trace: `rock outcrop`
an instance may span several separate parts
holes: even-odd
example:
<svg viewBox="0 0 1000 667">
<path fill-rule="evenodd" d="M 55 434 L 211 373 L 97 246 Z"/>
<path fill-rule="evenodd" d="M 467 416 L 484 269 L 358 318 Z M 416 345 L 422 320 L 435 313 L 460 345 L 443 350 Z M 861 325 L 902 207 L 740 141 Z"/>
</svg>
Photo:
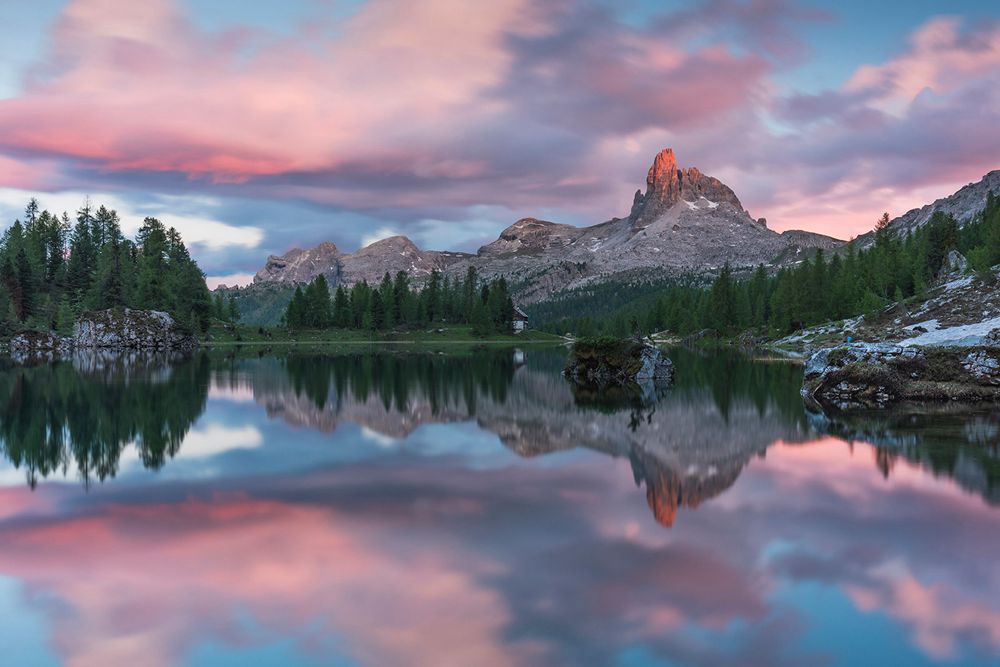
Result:
<svg viewBox="0 0 1000 667">
<path fill-rule="evenodd" d="M 71 349 L 73 345 L 72 339 L 61 337 L 55 334 L 47 332 L 26 331 L 13 336 L 8 344 L 8 349 L 13 353 L 20 353 L 27 354 L 43 352 L 59 352 Z"/>
<path fill-rule="evenodd" d="M 975 402 L 1000 400 L 1000 348 L 922 348 L 891 344 L 855 343 L 849 345 L 818 350 L 809 359 L 805 367 L 802 394 L 808 403 L 845 410 L 864 408 L 883 408 L 895 402 L 925 402 L 954 401 Z"/>
<path fill-rule="evenodd" d="M 656 347 L 637 340 L 596 339 L 579 341 L 574 344 L 565 372 L 565 376 L 578 385 L 602 388 L 613 386 L 634 385 L 644 388 L 654 385 L 668 385 L 673 380 L 673 366 L 670 360 Z"/>
<path fill-rule="evenodd" d="M 196 348 L 198 344 L 197 339 L 192 333 L 181 326 L 167 313 L 158 311 L 126 309 L 120 310 L 111 309 L 85 313 L 77 320 L 74 326 L 73 343 L 76 348 L 144 349 L 155 350 L 178 350 Z"/>
</svg>

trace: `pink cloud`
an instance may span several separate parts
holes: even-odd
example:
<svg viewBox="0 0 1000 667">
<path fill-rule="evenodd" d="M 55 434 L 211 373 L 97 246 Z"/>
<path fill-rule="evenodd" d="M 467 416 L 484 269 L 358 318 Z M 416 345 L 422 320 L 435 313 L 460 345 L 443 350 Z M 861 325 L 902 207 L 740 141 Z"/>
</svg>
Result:
<svg viewBox="0 0 1000 667">
<path fill-rule="evenodd" d="M 288 38 L 242 30 L 214 34 L 198 29 L 171 0 L 137 4 L 120 0 L 73 0 L 52 30 L 49 54 L 34 69 L 21 96 L 0 102 L 0 144 L 7 152 L 68 158 L 77 166 L 100 172 L 178 172 L 214 183 L 254 183 L 255 192 L 352 206 L 559 205 L 594 188 L 570 187 L 554 192 L 544 179 L 576 181 L 594 135 L 630 132 L 665 123 L 682 128 L 707 124 L 716 114 L 738 108 L 758 92 L 769 63 L 753 55 L 737 55 L 718 43 L 692 48 L 666 38 L 661 30 L 631 29 L 583 0 L 556 4 L 527 0 L 502 0 L 485 4 L 443 0 L 374 0 L 334 31 L 317 30 Z"/>
<path fill-rule="evenodd" d="M 207 628 L 237 647 L 253 644 L 232 618 L 234 608 L 244 609 L 269 631 L 298 638 L 306 647 L 333 632 L 345 638 L 352 653 L 365 664 L 520 665 L 535 649 L 501 640 L 501 630 L 509 618 L 498 594 L 455 569 L 437 552 L 415 552 L 404 545 L 378 545 L 371 530 L 347 516 L 316 508 L 292 506 L 236 496 L 168 505 L 133 507 L 111 506 L 105 514 L 7 530 L 0 569 L 24 578 L 33 589 L 54 593 L 71 613 L 54 615 L 55 648 L 71 667 L 117 664 L 176 665 Z M 314 632 L 304 630 L 319 620 L 322 627 Z"/>
<path fill-rule="evenodd" d="M 503 0 L 483 6 L 435 1 L 372 3 L 340 30 L 345 37 L 304 43 L 292 39 L 245 43 L 231 34 L 213 35 L 200 31 L 168 0 L 137 4 L 120 0 L 74 0 L 53 29 L 51 55 L 36 71 L 23 95 L 0 103 L 0 121 L 7 147 L 94 160 L 110 170 L 169 170 L 226 181 L 257 175 L 333 168 L 360 156 L 390 163 L 395 156 L 414 153 L 424 134 L 443 121 L 491 112 L 476 101 L 477 95 L 502 77 L 510 57 L 503 48 L 503 37 L 512 32 L 531 33 L 533 15 L 525 0 Z"/>
<path fill-rule="evenodd" d="M 961 19 L 949 16 L 932 18 L 912 34 L 910 49 L 884 64 L 861 66 L 846 83 L 844 89 L 850 92 L 873 90 L 878 91 L 878 98 L 885 100 L 897 99 L 911 103 L 925 88 L 941 93 L 954 92 L 970 79 L 996 73 L 1000 65 L 1000 25 L 992 24 L 971 32 L 964 31 Z"/>
<path fill-rule="evenodd" d="M 883 209 L 894 215 L 943 195 L 999 166 L 1000 25 L 989 23 L 970 29 L 956 18 L 934 18 L 915 31 L 907 47 L 888 61 L 860 67 L 838 88 L 809 95 L 787 94 L 770 78 L 782 65 L 802 63 L 809 51 L 793 28 L 828 17 L 782 0 L 718 0 L 660 16 L 637 28 L 589 0 L 501 0 L 484 4 L 445 0 L 373 0 L 340 24 L 318 21 L 292 36 L 241 27 L 214 33 L 195 26 L 176 1 L 72 0 L 51 30 L 48 53 L 28 74 L 22 94 L 0 102 L 0 186 L 57 189 L 76 179 L 198 189 L 229 187 L 228 193 L 370 210 L 439 211 L 490 204 L 526 215 L 556 209 L 589 223 L 624 214 L 654 152 L 673 145 L 682 162 L 727 180 L 755 216 L 764 216 L 775 229 L 805 228 L 846 237 L 867 231 Z M 191 180 L 177 186 L 176 173 Z"/>
<path fill-rule="evenodd" d="M 795 134 L 782 139 L 764 138 L 775 167 L 784 161 L 798 166 L 783 182 L 784 188 L 765 200 L 779 229 L 808 228 L 849 237 L 870 230 L 874 219 L 886 209 L 892 217 L 949 194 L 1000 166 L 1000 136 L 994 130 L 1000 118 L 1000 24 L 993 22 L 969 28 L 956 18 L 933 18 L 914 32 L 907 49 L 883 64 L 861 66 L 840 89 L 809 96 L 794 96 L 776 104 L 777 115 L 797 125 Z"/>
<path fill-rule="evenodd" d="M 871 612 L 880 611 L 904 623 L 911 629 L 916 644 L 935 660 L 956 659 L 959 645 L 964 637 L 974 637 L 989 653 L 1000 653 L 1000 610 L 987 604 L 965 599 L 961 592 L 944 585 L 928 585 L 918 580 L 899 562 L 876 571 L 871 584 L 851 586 L 847 591 L 854 603 L 862 610 Z"/>
</svg>

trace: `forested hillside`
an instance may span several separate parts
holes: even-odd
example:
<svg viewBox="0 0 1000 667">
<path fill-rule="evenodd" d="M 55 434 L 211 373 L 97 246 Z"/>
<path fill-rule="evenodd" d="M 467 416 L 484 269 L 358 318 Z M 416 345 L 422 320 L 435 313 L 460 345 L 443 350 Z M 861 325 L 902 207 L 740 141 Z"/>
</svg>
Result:
<svg viewBox="0 0 1000 667">
<path fill-rule="evenodd" d="M 69 332 L 77 315 L 85 310 L 128 307 L 168 311 L 181 322 L 197 330 L 205 331 L 215 310 L 203 273 L 190 255 L 178 232 L 152 217 L 145 218 L 134 240 L 124 238 L 118 213 L 103 206 L 94 209 L 88 200 L 77 212 L 74 221 L 65 213 L 58 215 L 39 209 L 39 203 L 33 198 L 26 207 L 23 220 L 15 220 L 0 239 L 0 322 L 6 331 L 21 327 Z"/>
</svg>

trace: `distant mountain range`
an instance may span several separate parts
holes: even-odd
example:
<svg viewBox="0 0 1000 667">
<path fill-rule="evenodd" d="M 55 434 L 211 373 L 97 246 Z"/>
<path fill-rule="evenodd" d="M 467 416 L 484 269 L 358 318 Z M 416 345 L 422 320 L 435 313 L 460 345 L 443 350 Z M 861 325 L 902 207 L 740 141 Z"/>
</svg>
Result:
<svg viewBox="0 0 1000 667">
<path fill-rule="evenodd" d="M 332 287 L 379 281 L 384 274 L 404 271 L 418 281 L 436 270 L 459 277 L 472 265 L 485 279 L 505 274 L 522 304 L 544 301 L 556 293 L 603 281 L 665 280 L 677 276 L 711 274 L 727 263 L 737 271 L 764 264 L 774 268 L 796 263 L 820 250 L 835 251 L 847 242 L 799 229 L 778 233 L 768 228 L 764 218 L 753 218 L 730 187 L 693 167 L 679 168 L 673 149 L 667 148 L 657 154 L 647 174 L 645 191 L 636 191 L 629 215 L 584 228 L 532 218 L 520 219 L 503 231 L 495 241 L 481 247 L 476 254 L 423 250 L 404 236 L 391 236 L 352 253 L 345 253 L 328 241 L 309 249 L 296 248 L 280 256 L 270 256 L 250 287 L 239 290 L 240 301 L 272 303 L 270 295 L 285 295 L 290 288 L 324 274 Z M 896 230 L 911 230 L 927 222 L 935 210 L 942 210 L 965 222 L 983 207 L 989 190 L 1000 190 L 1000 171 L 992 171 L 977 183 L 967 185 L 956 193 L 898 217 L 891 224 Z M 870 240 L 869 234 L 858 238 L 862 245 Z"/>
<path fill-rule="evenodd" d="M 520 287 L 520 297 L 527 302 L 541 300 L 557 290 L 575 287 L 588 281 L 638 272 L 674 275 L 715 270 L 727 262 L 736 267 L 790 263 L 819 248 L 830 250 L 844 243 L 834 238 L 802 231 L 778 233 L 767 228 L 764 218 L 754 219 L 744 208 L 733 190 L 717 179 L 703 174 L 696 168 L 679 169 L 672 149 L 665 149 L 657 155 L 647 175 L 645 192 L 637 191 L 629 215 L 588 227 L 578 227 L 531 218 L 520 219 L 475 254 L 422 250 L 402 235 L 384 239 L 352 253 L 344 253 L 329 241 L 305 250 L 296 248 L 281 256 L 271 256 L 254 278 L 254 284 L 293 284 L 307 282 L 322 272 L 331 285 L 351 285 L 362 280 L 377 282 L 387 270 L 391 275 L 401 270 L 419 279 L 435 270 L 461 275 L 472 265 L 485 277 L 504 274 Z"/>
</svg>

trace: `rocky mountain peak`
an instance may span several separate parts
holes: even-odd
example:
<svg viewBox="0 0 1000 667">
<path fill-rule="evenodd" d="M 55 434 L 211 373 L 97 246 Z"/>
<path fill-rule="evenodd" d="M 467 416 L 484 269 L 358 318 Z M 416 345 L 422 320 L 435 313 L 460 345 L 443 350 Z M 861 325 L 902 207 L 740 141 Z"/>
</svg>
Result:
<svg viewBox="0 0 1000 667">
<path fill-rule="evenodd" d="M 926 224 L 937 211 L 953 216 L 961 227 L 976 216 L 985 206 L 989 193 L 1000 194 L 1000 170 L 989 171 L 980 181 L 967 184 L 951 195 L 939 199 L 922 207 L 913 209 L 890 222 L 891 228 L 900 233 L 913 230 Z M 874 234 L 868 234 L 866 240 L 873 240 Z"/>
<path fill-rule="evenodd" d="M 678 168 L 673 148 L 665 148 L 657 154 L 647 174 L 646 193 L 636 192 L 630 216 L 634 228 L 643 228 L 655 220 L 680 201 L 693 203 L 703 199 L 707 200 L 708 205 L 728 204 L 741 213 L 744 209 L 738 198 L 730 188 L 714 177 L 706 176 L 695 167 L 684 169 Z"/>
<path fill-rule="evenodd" d="M 677 167 L 675 154 L 672 148 L 665 148 L 656 155 L 652 164 L 648 171 L 646 183 L 647 187 L 646 194 L 647 198 L 652 194 L 662 201 L 674 202 L 679 198 L 680 184 L 682 174 Z"/>
<path fill-rule="evenodd" d="M 321 273 L 329 278 L 335 278 L 339 271 L 339 260 L 342 254 L 333 242 L 324 242 L 307 250 L 295 248 L 280 256 L 272 255 L 268 257 L 265 265 L 254 277 L 254 283 L 266 283 L 270 282 L 285 283 L 307 282 Z"/>
<path fill-rule="evenodd" d="M 383 253 L 402 253 L 409 254 L 421 252 L 414 242 L 405 236 L 399 235 L 395 235 L 374 242 L 354 253 L 357 256 L 362 256 Z"/>
<path fill-rule="evenodd" d="M 514 238 L 523 233 L 556 227 L 559 226 L 555 223 L 530 217 L 526 217 L 518 220 L 501 232 L 500 238 Z"/>
<path fill-rule="evenodd" d="M 505 256 L 516 254 L 536 255 L 554 247 L 561 247 L 570 243 L 579 232 L 579 228 L 528 217 L 520 219 L 502 231 L 497 240 L 480 248 L 479 256 Z"/>
</svg>

